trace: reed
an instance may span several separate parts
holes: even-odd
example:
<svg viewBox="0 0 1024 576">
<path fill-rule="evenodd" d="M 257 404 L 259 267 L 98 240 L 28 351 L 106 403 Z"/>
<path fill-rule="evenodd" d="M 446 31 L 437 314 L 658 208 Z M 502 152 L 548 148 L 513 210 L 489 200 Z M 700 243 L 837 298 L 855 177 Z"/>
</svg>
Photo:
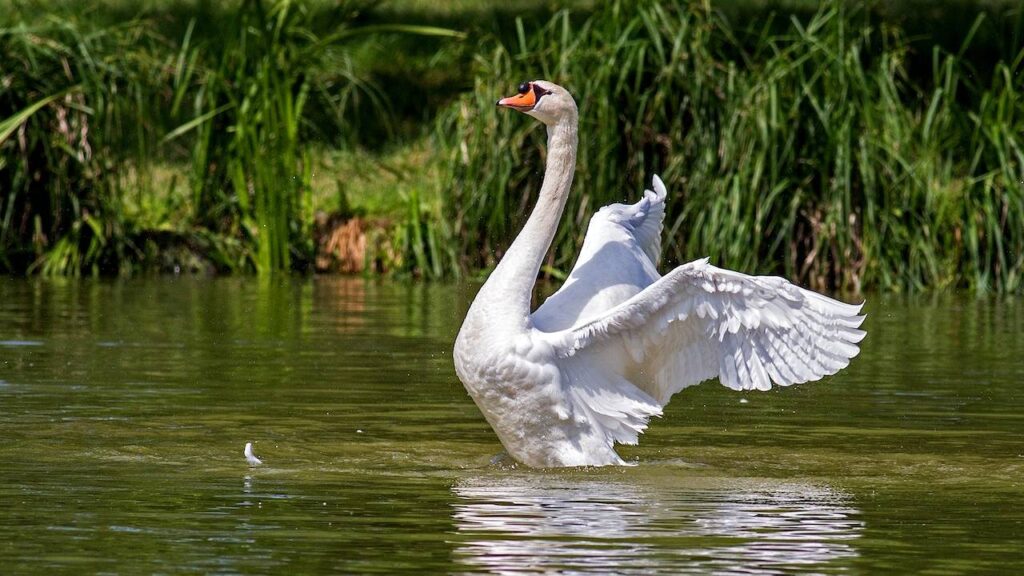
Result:
<svg viewBox="0 0 1024 576">
<path fill-rule="evenodd" d="M 905 66 L 909 44 L 897 28 L 882 26 L 867 13 L 830 0 L 811 19 L 794 19 L 782 30 L 740 35 L 707 3 L 668 6 L 655 2 L 611 2 L 577 26 L 566 11 L 536 31 L 521 30 L 515 43 L 497 42 L 477 59 L 475 88 L 438 121 L 437 137 L 447 152 L 446 211 L 452 215 L 461 271 L 492 265 L 521 225 L 542 176 L 544 132 L 536 122 L 493 111 L 493 99 L 523 79 L 546 78 L 563 84 L 579 97 L 582 142 L 576 181 L 547 269 L 552 277 L 566 273 L 579 249 L 590 213 L 607 202 L 634 201 L 651 173 L 661 173 L 672 194 L 667 214 L 665 254 L 671 264 L 709 254 L 720 265 L 760 273 L 779 273 L 816 288 L 900 290 L 950 286 L 1019 291 L 1024 263 L 1024 162 L 1019 135 L 1024 134 L 1024 101 L 1020 96 L 1024 49 L 996 66 L 990 83 L 976 83 L 977 74 L 960 54 L 934 49 L 932 83 L 913 82 Z"/>
<path fill-rule="evenodd" d="M 358 117 L 352 110 L 383 119 L 372 124 L 387 126 L 387 106 L 378 90 L 355 74 L 343 47 L 348 40 L 365 34 L 396 33 L 430 36 L 458 36 L 454 32 L 434 27 L 399 25 L 352 28 L 352 13 L 313 11 L 308 3 L 286 0 L 243 0 L 235 17 L 222 28 L 220 37 L 193 45 L 189 26 L 175 72 L 178 81 L 172 113 L 188 101 L 192 106 L 192 118 L 166 135 L 168 141 L 193 132 L 197 135 L 191 143 L 193 200 L 199 224 L 232 237 L 240 237 L 255 250 L 233 269 L 254 268 L 258 273 L 309 268 L 313 259 L 314 208 L 312 191 L 313 141 L 320 140 L 343 142 L 358 133 Z M 313 119 L 307 111 L 314 108 Z"/>
<path fill-rule="evenodd" d="M 118 273 L 129 269 L 139 253 L 121 201 L 127 181 L 126 160 L 148 148 L 151 140 L 144 134 L 154 108 L 150 93 L 153 86 L 148 47 L 153 39 L 134 21 L 99 31 L 84 31 L 72 22 L 46 18 L 32 25 L 22 24 L 0 29 L 0 54 L 4 55 L 0 76 L 0 163 L 0 270 L 32 269 L 55 274 L 76 274 L 83 271 Z"/>
<path fill-rule="evenodd" d="M 383 94 L 358 74 L 347 51 L 353 39 L 389 34 L 450 37 L 459 35 L 443 28 L 397 24 L 353 26 L 361 3 L 305 2 L 290 0 L 243 0 L 229 9 L 203 2 L 188 11 L 169 3 L 165 11 L 115 25 L 95 23 L 104 10 L 76 12 L 65 7 L 60 16 L 11 18 L 11 25 L 0 30 L 0 186 L 0 267 L 10 271 L 35 271 L 45 274 L 124 273 L 147 267 L 269 272 L 307 268 L 312 260 L 314 208 L 312 182 L 314 146 L 358 143 L 360 129 L 386 130 L 389 115 Z M 185 207 L 173 223 L 139 214 L 140 210 L 171 213 L 170 203 Z M 168 191 L 153 173 L 170 163 L 181 173 L 171 178 Z M 184 32 L 171 38 L 160 33 L 163 26 Z M 40 7 L 26 1 L 20 8 L 28 15 Z M 180 182 L 186 199 L 178 200 Z"/>
<path fill-rule="evenodd" d="M 759 273 L 779 273 L 816 288 L 912 290 L 933 286 L 1016 292 L 1024 286 L 1024 97 L 1023 11 L 1008 4 L 1000 19 L 982 18 L 966 29 L 960 16 L 936 33 L 935 49 L 919 35 L 922 23 L 841 2 L 799 3 L 794 16 L 768 17 L 758 2 L 728 4 L 724 14 L 707 2 L 577 2 L 575 10 L 553 14 L 534 1 L 519 20 L 483 2 L 448 12 L 414 8 L 366 18 L 367 1 L 238 0 L 232 4 L 122 1 L 85 10 L 80 3 L 15 0 L 14 10 L 0 14 L 0 271 L 52 274 L 126 274 L 145 269 L 273 272 L 306 269 L 312 258 L 314 212 L 329 209 L 324 181 L 361 206 L 381 209 L 366 216 L 394 227 L 375 231 L 383 269 L 398 273 L 441 278 L 477 273 L 493 266 L 522 224 L 543 174 L 544 130 L 534 121 L 494 110 L 493 101 L 525 79 L 543 77 L 564 84 L 579 97 L 582 136 L 575 190 L 543 273 L 557 279 L 570 270 L 591 213 L 605 203 L 635 200 L 651 173 L 661 173 L 672 191 L 664 246 L 668 265 L 708 254 L 721 265 Z M 323 177 L 324 159 L 338 149 L 358 150 L 356 158 L 398 157 L 404 177 L 384 187 L 346 173 Z M 442 44 L 454 31 L 395 23 L 410 13 L 412 19 L 475 30 L 477 42 Z M 404 54 L 375 65 L 381 56 L 400 49 Z M 969 1 L 956 14 L 978 12 Z M 422 44 L 412 35 L 443 37 Z"/>
<path fill-rule="evenodd" d="M 260 272 L 291 269 L 293 252 L 304 263 L 312 258 L 311 210 L 308 155 L 300 141 L 300 128 L 311 85 L 308 70 L 317 66 L 316 38 L 308 36 L 308 13 L 289 1 L 266 4 L 258 0 L 245 0 L 217 42 L 193 44 L 187 32 L 174 76 L 178 80 L 173 113 L 185 102 L 191 102 L 193 118 L 167 135 L 168 142 L 193 130 L 191 190 L 198 223 L 230 236 L 241 236 L 254 250 L 234 268 L 253 268 Z"/>
</svg>

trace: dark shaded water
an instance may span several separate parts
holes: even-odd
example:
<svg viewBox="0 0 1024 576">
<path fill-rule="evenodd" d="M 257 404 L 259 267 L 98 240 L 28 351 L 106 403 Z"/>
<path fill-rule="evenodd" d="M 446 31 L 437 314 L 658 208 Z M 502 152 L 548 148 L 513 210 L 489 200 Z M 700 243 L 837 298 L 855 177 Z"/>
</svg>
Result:
<svg viewBox="0 0 1024 576">
<path fill-rule="evenodd" d="M 710 383 L 681 392 L 637 446 L 621 450 L 635 468 L 538 471 L 490 464 L 502 448 L 453 374 L 450 346 L 472 294 L 470 287 L 381 283 L 358 279 L 208 280 L 161 278 L 124 282 L 0 280 L 0 553 L 4 573 L 172 573 L 395 572 L 742 573 L 915 573 L 1016 572 L 1024 569 L 1024 310 L 1020 300 L 872 297 L 862 354 L 847 371 L 822 382 L 764 393 L 739 394 Z M 266 464 L 250 469 L 241 454 L 248 440 Z"/>
</svg>

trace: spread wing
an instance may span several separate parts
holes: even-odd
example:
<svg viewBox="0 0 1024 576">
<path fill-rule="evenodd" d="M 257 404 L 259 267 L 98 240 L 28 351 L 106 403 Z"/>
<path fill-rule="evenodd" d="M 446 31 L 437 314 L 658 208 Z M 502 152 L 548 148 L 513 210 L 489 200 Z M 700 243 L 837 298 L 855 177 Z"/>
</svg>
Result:
<svg viewBox="0 0 1024 576">
<path fill-rule="evenodd" d="M 603 314 L 544 336 L 558 355 L 567 358 L 585 351 L 594 351 L 616 363 L 611 368 L 662 404 L 683 388 L 717 376 L 725 386 L 738 390 L 768 390 L 773 382 L 782 386 L 814 380 L 841 370 L 859 351 L 857 344 L 866 333 L 858 328 L 865 317 L 859 315 L 862 305 L 849 305 L 798 287 L 779 277 L 755 277 L 710 266 L 704 258 L 681 266 Z"/>
<path fill-rule="evenodd" d="M 656 268 L 661 249 L 661 233 L 665 207 L 666 189 L 659 177 L 653 176 L 653 191 L 647 190 L 639 201 L 631 205 L 615 204 L 601 208 L 591 219 L 578 260 L 560 290 L 548 298 L 532 316 L 534 326 L 545 332 L 564 330 L 584 320 L 598 316 L 632 297 L 661 277 Z"/>
</svg>

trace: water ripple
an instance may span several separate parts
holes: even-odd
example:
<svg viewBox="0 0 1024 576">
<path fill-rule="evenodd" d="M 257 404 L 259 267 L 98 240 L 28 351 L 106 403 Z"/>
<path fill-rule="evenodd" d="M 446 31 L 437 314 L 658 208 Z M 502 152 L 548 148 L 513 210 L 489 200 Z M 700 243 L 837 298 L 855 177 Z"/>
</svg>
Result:
<svg viewBox="0 0 1024 576">
<path fill-rule="evenodd" d="M 0 340 L 0 346 L 7 347 L 23 347 L 42 346 L 45 344 L 43 341 L 31 340 L 21 340 L 14 339 L 10 340 Z"/>
<path fill-rule="evenodd" d="M 456 556 L 469 570 L 503 574 L 555 571 L 562 573 L 705 573 L 709 571 L 752 574 L 775 574 L 794 568 L 823 572 L 838 571 L 837 561 L 858 556 L 854 543 L 865 527 L 845 495 L 831 488 L 804 484 L 726 482 L 720 487 L 633 485 L 619 481 L 555 478 L 517 477 L 497 479 L 471 478 L 452 487 L 459 500 L 451 512 L 461 538 Z"/>
</svg>

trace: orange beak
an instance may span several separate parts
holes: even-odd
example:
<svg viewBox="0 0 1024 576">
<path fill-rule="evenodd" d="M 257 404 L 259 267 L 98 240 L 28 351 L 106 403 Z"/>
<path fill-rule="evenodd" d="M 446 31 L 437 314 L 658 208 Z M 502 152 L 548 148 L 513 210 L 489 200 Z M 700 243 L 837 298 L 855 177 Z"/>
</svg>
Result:
<svg viewBox="0 0 1024 576">
<path fill-rule="evenodd" d="M 533 108 L 536 103 L 536 95 L 532 87 L 524 93 L 518 94 L 498 100 L 496 104 L 499 106 L 506 107 L 522 111 L 527 111 Z"/>
</svg>

